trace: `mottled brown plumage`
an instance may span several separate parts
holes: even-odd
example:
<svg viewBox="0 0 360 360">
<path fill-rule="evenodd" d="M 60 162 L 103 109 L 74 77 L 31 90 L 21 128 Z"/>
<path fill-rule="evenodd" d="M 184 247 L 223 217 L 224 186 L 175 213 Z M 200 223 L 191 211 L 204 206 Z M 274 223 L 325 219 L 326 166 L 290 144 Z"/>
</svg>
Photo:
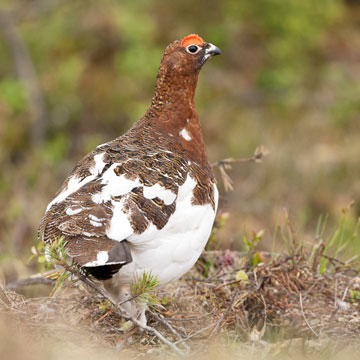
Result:
<svg viewBox="0 0 360 360">
<path fill-rule="evenodd" d="M 201 67 L 208 58 L 221 52 L 214 45 L 203 42 L 201 38 L 195 37 L 173 42 L 165 49 L 158 73 L 155 91 L 151 105 L 144 115 L 126 134 L 98 147 L 79 162 L 50 203 L 39 228 L 39 233 L 43 241 L 47 244 L 51 243 L 56 237 L 65 236 L 67 252 L 78 264 L 91 270 L 99 278 L 109 278 L 123 266 L 133 261 L 134 271 L 138 269 L 152 270 L 150 265 L 141 264 L 141 249 L 151 247 L 156 248 L 146 234 L 156 232 L 156 236 L 172 238 L 174 225 L 168 226 L 170 220 L 182 206 L 178 201 L 183 201 L 186 184 L 194 182 L 188 208 L 197 207 L 212 208 L 210 218 L 214 216 L 217 206 L 215 179 L 207 157 L 194 100 L 195 91 Z M 129 254 L 129 248 L 135 259 Z M 186 47 L 183 43 L 187 39 Z"/>
</svg>

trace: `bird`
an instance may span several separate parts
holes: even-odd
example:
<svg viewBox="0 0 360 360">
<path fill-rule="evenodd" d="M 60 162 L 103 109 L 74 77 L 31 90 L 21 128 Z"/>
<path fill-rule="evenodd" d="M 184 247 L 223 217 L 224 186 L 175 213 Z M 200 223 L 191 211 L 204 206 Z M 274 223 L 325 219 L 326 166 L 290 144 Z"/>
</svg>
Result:
<svg viewBox="0 0 360 360">
<path fill-rule="evenodd" d="M 123 135 L 97 147 L 79 161 L 47 207 L 38 230 L 39 239 L 49 248 L 61 236 L 64 240 L 67 258 L 89 274 L 102 282 L 112 299 L 117 302 L 131 298 L 131 286 L 143 273 L 151 273 L 161 285 L 175 281 L 190 270 L 200 256 L 209 238 L 215 217 L 219 198 L 215 177 L 207 156 L 194 98 L 200 70 L 207 60 L 222 53 L 218 47 L 203 40 L 199 35 L 192 34 L 168 44 L 162 56 L 151 103 L 144 115 Z M 146 324 L 145 310 L 132 300 L 123 305 L 130 314 Z"/>
</svg>

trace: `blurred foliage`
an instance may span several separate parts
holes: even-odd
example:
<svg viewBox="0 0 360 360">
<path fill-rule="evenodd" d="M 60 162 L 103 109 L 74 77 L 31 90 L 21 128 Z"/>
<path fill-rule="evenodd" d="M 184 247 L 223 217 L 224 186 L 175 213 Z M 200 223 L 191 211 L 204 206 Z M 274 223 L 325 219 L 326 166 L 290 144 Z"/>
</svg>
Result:
<svg viewBox="0 0 360 360">
<path fill-rule="evenodd" d="M 247 157 L 261 143 L 270 149 L 270 155 L 262 165 L 241 164 L 232 173 L 236 191 L 230 195 L 222 192 L 220 208 L 231 213 L 227 226 L 216 235 L 223 247 L 241 247 L 244 232 L 266 230 L 262 243 L 272 246 L 272 231 L 283 220 L 283 208 L 288 208 L 298 229 L 313 238 L 319 214 L 328 214 L 328 227 L 335 226 L 341 216 L 341 209 L 354 199 L 352 215 L 355 219 L 360 213 L 360 170 L 358 163 L 360 148 L 360 38 L 359 34 L 360 6 L 355 1 L 335 0 L 262 0 L 256 1 L 220 0 L 179 1 L 79 0 L 2 0 L 0 14 L 13 24 L 13 30 L 28 54 L 43 101 L 43 108 L 31 98 L 31 84 L 19 70 L 13 39 L 9 38 L 8 21 L 0 21 L 0 260 L 6 268 L 15 255 L 27 260 L 30 248 L 36 241 L 36 230 L 46 205 L 76 162 L 95 146 L 123 133 L 140 117 L 149 105 L 162 52 L 167 44 L 190 33 L 196 32 L 223 50 L 223 55 L 210 62 L 202 70 L 196 100 L 211 161 L 227 157 Z M 43 110 L 44 116 L 37 116 L 37 110 Z"/>
</svg>

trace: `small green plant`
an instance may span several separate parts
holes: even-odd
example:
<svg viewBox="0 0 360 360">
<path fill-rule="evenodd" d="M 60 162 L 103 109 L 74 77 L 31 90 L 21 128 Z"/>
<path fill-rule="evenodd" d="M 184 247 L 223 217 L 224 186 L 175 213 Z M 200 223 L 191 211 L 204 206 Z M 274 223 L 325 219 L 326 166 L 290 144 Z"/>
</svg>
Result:
<svg viewBox="0 0 360 360">
<path fill-rule="evenodd" d="M 284 214 L 285 225 L 278 228 L 280 238 L 284 244 L 285 248 L 289 255 L 294 256 L 302 252 L 303 248 L 303 243 L 302 239 L 298 240 L 298 238 L 292 218 L 287 209 L 285 209 Z"/>
<path fill-rule="evenodd" d="M 360 300 L 360 291 L 356 290 L 349 290 L 350 296 L 350 301 L 353 303 Z"/>
<path fill-rule="evenodd" d="M 138 300 L 145 303 L 148 305 L 164 304 L 161 300 L 157 299 L 153 293 L 151 293 L 154 289 L 160 283 L 156 276 L 149 272 L 144 272 L 136 280 L 131 287 L 132 296 Z"/>
<path fill-rule="evenodd" d="M 66 281 L 70 279 L 69 278 L 71 274 L 64 269 L 61 270 L 46 277 L 55 280 L 55 284 L 51 292 L 50 296 L 54 296 L 57 294 L 64 288 L 65 284 Z"/>
<path fill-rule="evenodd" d="M 34 245 L 31 250 L 33 255 L 30 257 L 29 262 L 36 258 L 40 264 L 48 264 L 49 266 L 53 265 L 55 267 L 61 267 L 62 269 L 58 271 L 46 276 L 48 279 L 55 280 L 55 284 L 51 293 L 51 296 L 53 296 L 63 289 L 66 282 L 68 280 L 71 278 L 72 282 L 78 281 L 79 280 L 75 277 L 70 278 L 72 274 L 78 273 L 87 276 L 83 272 L 83 270 L 72 261 L 69 263 L 66 249 L 66 245 L 65 236 L 60 237 L 56 238 L 49 244 L 45 244 L 41 242 L 35 247 Z"/>
<path fill-rule="evenodd" d="M 57 272 L 50 275 L 52 279 L 56 280 L 55 284 L 51 293 L 51 297 L 55 295 L 63 289 L 66 282 L 70 278 L 71 274 L 67 269 L 69 265 L 68 266 L 68 262 L 65 237 L 63 236 L 58 238 L 54 238 L 53 242 L 45 247 L 45 254 L 46 258 L 50 262 L 55 266 L 60 266 L 64 268 Z"/>
<path fill-rule="evenodd" d="M 262 262 L 262 261 L 259 254 L 256 250 L 257 245 L 262 238 L 264 234 L 264 230 L 263 229 L 257 232 L 253 231 L 252 233 L 252 237 L 251 238 L 247 236 L 247 234 L 244 235 L 242 239 L 243 244 L 245 248 L 245 251 L 248 253 L 249 257 L 249 262 L 251 266 L 255 266 L 260 263 Z"/>
<path fill-rule="evenodd" d="M 62 237 L 56 238 L 56 236 L 51 244 L 52 245 L 46 246 L 45 250 L 45 254 L 46 254 L 48 258 L 56 263 L 61 262 L 65 262 L 66 264 L 67 258 L 67 253 L 65 248 L 67 243 L 64 236 L 60 236 Z"/>
<path fill-rule="evenodd" d="M 108 300 L 104 300 L 106 301 L 100 301 L 98 304 L 98 308 L 103 311 L 106 312 L 106 311 L 110 311 L 112 307 L 112 305 L 110 301 Z"/>
<path fill-rule="evenodd" d="M 31 252 L 32 254 L 28 260 L 27 262 L 28 264 L 32 262 L 32 261 L 36 259 L 37 262 L 42 265 L 46 266 L 50 265 L 49 264 L 46 259 L 45 252 L 45 245 L 41 240 L 36 246 L 32 246 L 31 248 Z"/>
<path fill-rule="evenodd" d="M 66 241 L 64 235 L 58 238 L 54 237 L 54 240 L 49 244 L 45 244 L 40 241 L 36 246 L 32 246 L 31 250 L 32 256 L 28 259 L 28 263 L 36 259 L 41 264 L 52 263 L 53 265 L 57 265 L 61 263 L 67 263 Z"/>
<path fill-rule="evenodd" d="M 341 218 L 337 227 L 331 236 L 327 240 L 323 241 L 324 247 L 319 263 L 319 273 L 322 274 L 329 268 L 329 257 L 338 259 L 341 253 L 342 255 L 350 254 L 360 239 L 359 228 L 360 230 L 360 219 L 356 219 L 350 215 L 350 209 L 353 205 L 351 203 L 349 206 L 343 209 Z M 323 240 L 326 223 L 326 216 L 324 222 L 320 216 L 316 237 L 319 241 Z M 358 255 L 347 261 L 348 262 L 355 260 L 358 256 Z"/>
</svg>

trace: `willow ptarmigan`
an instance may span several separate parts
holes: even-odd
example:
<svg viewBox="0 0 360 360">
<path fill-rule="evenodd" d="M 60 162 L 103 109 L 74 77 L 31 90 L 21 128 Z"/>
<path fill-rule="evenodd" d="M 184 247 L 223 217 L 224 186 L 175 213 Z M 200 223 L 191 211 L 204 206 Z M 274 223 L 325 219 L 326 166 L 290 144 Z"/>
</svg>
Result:
<svg viewBox="0 0 360 360">
<path fill-rule="evenodd" d="M 218 199 L 218 193 L 214 176 L 206 154 L 194 99 L 195 91 L 201 66 L 211 57 L 221 53 L 220 49 L 196 35 L 189 35 L 183 39 L 175 41 L 166 48 L 161 61 L 152 103 L 142 118 L 124 135 L 98 147 L 83 158 L 76 166 L 48 206 L 39 229 L 39 236 L 47 244 L 64 235 L 68 257 L 104 283 L 105 287 L 118 302 L 128 297 L 131 283 L 145 271 L 156 275 L 161 284 L 178 279 L 194 265 L 207 241 L 214 221 Z"/>
</svg>

